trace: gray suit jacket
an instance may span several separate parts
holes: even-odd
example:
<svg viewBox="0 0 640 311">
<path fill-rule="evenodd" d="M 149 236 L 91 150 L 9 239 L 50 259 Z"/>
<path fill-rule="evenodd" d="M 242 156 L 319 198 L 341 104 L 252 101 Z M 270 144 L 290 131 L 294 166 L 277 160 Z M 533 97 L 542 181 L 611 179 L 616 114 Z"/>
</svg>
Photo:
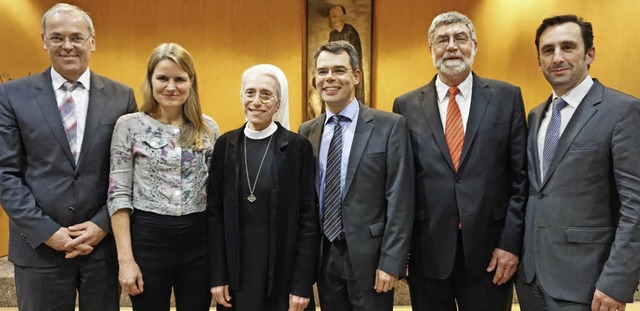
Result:
<svg viewBox="0 0 640 311">
<path fill-rule="evenodd" d="M 494 249 L 498 247 L 520 256 L 523 231 L 524 207 L 527 194 L 526 154 L 526 127 L 524 107 L 520 89 L 508 83 L 478 77 L 474 73 L 471 103 L 459 170 L 455 171 L 449 152 L 438 107 L 435 78 L 426 85 L 395 99 L 393 111 L 405 115 L 411 138 L 416 168 L 416 216 L 411 251 L 410 272 L 431 278 L 444 279 L 450 275 L 454 266 L 458 234 L 461 234 L 467 273 L 472 277 L 479 277 L 485 274 Z M 459 219 L 462 224 L 462 230 L 457 229 Z"/>
<path fill-rule="evenodd" d="M 355 276 L 362 288 L 372 289 L 374 285 L 376 267 L 393 275 L 404 276 L 411 237 L 414 211 L 413 186 L 414 172 L 412 155 L 405 120 L 402 116 L 369 108 L 361 104 L 348 164 L 343 201 L 343 222 L 349 253 Z M 317 158 L 324 125 L 325 113 L 318 117 L 302 124 L 299 131 L 301 135 L 309 139 L 313 147 L 314 154 Z M 319 173 L 316 182 L 316 190 L 319 194 Z"/>
<path fill-rule="evenodd" d="M 534 109 L 529 116 L 530 130 L 528 142 L 528 155 L 530 188 L 525 225 L 524 254 L 520 269 L 520 279 L 530 284 L 536 276 L 547 293 L 554 298 L 588 304 L 592 301 L 595 288 L 618 300 L 631 302 L 640 273 L 640 100 L 604 86 L 596 81 L 576 110 L 559 140 L 556 151 L 544 180 L 540 179 L 539 160 L 537 142 L 540 124 L 551 98 Z"/>
<path fill-rule="evenodd" d="M 64 259 L 64 253 L 56 251 L 42 243 L 62 226 L 66 227 L 90 220 L 110 233 L 110 220 L 105 207 L 109 173 L 109 149 L 114 123 L 122 115 L 136 110 L 135 98 L 130 88 L 91 72 L 91 85 L 84 137 L 77 165 L 74 162 L 66 136 L 51 83 L 50 68 L 42 73 L 0 85 L 0 201 L 10 220 L 9 260 L 17 265 L 31 267 L 52 267 Z M 97 258 L 116 254 L 111 235 L 95 247 L 91 255 Z"/>
</svg>

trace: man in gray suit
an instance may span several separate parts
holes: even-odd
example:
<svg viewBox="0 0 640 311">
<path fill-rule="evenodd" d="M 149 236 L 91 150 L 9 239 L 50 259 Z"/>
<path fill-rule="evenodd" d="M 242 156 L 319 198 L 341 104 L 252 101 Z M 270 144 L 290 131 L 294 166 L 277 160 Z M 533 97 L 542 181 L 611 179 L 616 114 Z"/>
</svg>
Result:
<svg viewBox="0 0 640 311">
<path fill-rule="evenodd" d="M 640 271 L 640 100 L 604 86 L 597 80 L 590 77 L 588 70 L 595 57 L 592 25 L 573 14 L 546 18 L 537 30 L 535 41 L 540 69 L 552 88 L 552 95 L 529 114 L 528 160 L 530 189 L 525 221 L 524 253 L 516 284 L 521 310 L 624 310 L 626 303 L 632 301 Z"/>
<path fill-rule="evenodd" d="M 399 277 L 405 274 L 413 220 L 414 201 L 413 196 L 413 162 L 405 120 L 402 116 L 369 108 L 355 100 L 355 87 L 362 77 L 357 53 L 352 45 L 345 41 L 334 41 L 322 45 L 314 54 L 316 87 L 326 105 L 326 113 L 301 125 L 299 133 L 309 139 L 318 160 L 318 173 L 316 186 L 320 204 L 321 226 L 323 233 L 321 244 L 320 275 L 317 281 L 321 308 L 330 311 L 355 310 L 393 310 L 393 289 Z"/>
<path fill-rule="evenodd" d="M 110 231 L 109 217 L 105 208 L 109 170 L 109 150 L 113 127 L 119 116 L 136 110 L 135 100 L 130 88 L 93 73 L 87 68 L 90 55 L 95 48 L 95 36 L 92 22 L 87 13 L 77 7 L 59 3 L 43 14 L 42 39 L 52 65 L 42 73 L 0 85 L 0 201 L 10 220 L 9 260 L 14 263 L 16 288 L 19 309 L 25 311 L 60 310 L 74 310 L 77 291 L 81 310 L 118 310 L 119 295 L 118 274 L 114 243 Z"/>
<path fill-rule="evenodd" d="M 525 200 L 527 188 L 526 161 L 526 128 L 524 107 L 520 89 L 508 83 L 479 77 L 471 69 L 478 45 L 474 26 L 469 18 L 457 12 L 446 12 L 435 17 L 429 29 L 429 45 L 433 61 L 438 73 L 428 84 L 399 97 L 394 102 L 393 111 L 405 115 L 410 133 L 416 168 L 416 214 L 409 266 L 409 285 L 413 310 L 457 310 L 490 311 L 510 309 L 512 294 L 512 278 L 517 267 L 521 249 Z"/>
</svg>

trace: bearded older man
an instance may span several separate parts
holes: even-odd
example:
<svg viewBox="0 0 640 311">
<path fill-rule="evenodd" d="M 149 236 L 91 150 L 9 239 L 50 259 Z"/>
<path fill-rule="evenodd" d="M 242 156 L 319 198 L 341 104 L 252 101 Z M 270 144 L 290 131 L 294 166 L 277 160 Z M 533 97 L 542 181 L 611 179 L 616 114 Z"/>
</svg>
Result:
<svg viewBox="0 0 640 311">
<path fill-rule="evenodd" d="M 413 310 L 456 310 L 456 303 L 459 310 L 506 310 L 510 308 L 512 293 L 512 278 L 518 265 L 522 242 L 524 207 L 527 193 L 526 132 L 523 101 L 520 89 L 507 83 L 478 77 L 471 69 L 478 47 L 475 29 L 469 18 L 457 12 L 448 12 L 436 16 L 429 29 L 429 45 L 432 58 L 438 73 L 428 84 L 397 98 L 394 103 L 393 111 L 405 116 L 410 132 L 415 164 L 416 200 L 414 229 L 410 254 L 408 279 Z"/>
</svg>

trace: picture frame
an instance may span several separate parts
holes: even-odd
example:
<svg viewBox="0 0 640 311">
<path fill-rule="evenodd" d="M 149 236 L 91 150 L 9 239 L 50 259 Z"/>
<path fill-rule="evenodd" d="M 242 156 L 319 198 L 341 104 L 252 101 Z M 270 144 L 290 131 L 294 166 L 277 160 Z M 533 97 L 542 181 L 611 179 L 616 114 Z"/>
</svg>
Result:
<svg viewBox="0 0 640 311">
<path fill-rule="evenodd" d="M 356 98 L 363 104 L 371 107 L 372 66 L 371 66 L 373 22 L 373 0 L 306 0 L 306 70 L 304 70 L 306 79 L 305 90 L 306 97 L 304 110 L 306 113 L 305 120 L 311 119 L 324 112 L 324 104 L 314 86 L 314 53 L 321 45 L 329 41 L 344 40 L 349 41 L 361 55 L 360 65 L 362 74 L 361 82 L 356 87 Z"/>
</svg>

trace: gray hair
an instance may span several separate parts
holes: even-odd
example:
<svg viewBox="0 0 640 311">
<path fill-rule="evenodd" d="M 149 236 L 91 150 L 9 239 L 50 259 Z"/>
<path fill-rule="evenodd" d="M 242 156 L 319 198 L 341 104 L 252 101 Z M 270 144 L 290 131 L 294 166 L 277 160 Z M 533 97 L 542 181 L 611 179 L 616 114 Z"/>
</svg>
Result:
<svg viewBox="0 0 640 311">
<path fill-rule="evenodd" d="M 458 23 L 463 24 L 468 28 L 471 36 L 472 41 L 477 42 L 476 34 L 474 26 L 471 20 L 467 16 L 456 11 L 451 11 L 440 14 L 434 18 L 428 30 L 429 43 L 431 44 L 434 40 L 433 36 L 436 28 L 437 28 L 443 25 L 447 25 L 454 24 Z"/>
<path fill-rule="evenodd" d="M 270 64 L 261 64 L 250 67 L 242 73 L 242 80 L 240 94 L 243 95 L 245 88 L 247 79 L 251 76 L 258 74 L 266 75 L 274 79 L 277 84 L 277 96 L 280 105 L 278 110 L 273 117 L 273 121 L 279 122 L 284 128 L 288 129 L 290 128 L 289 119 L 288 94 L 288 81 L 283 71 L 279 68 Z"/>
<path fill-rule="evenodd" d="M 81 15 L 87 23 L 90 35 L 95 35 L 95 31 L 93 23 L 88 13 L 76 6 L 65 3 L 58 3 L 52 7 L 43 14 L 42 20 L 42 24 L 41 28 L 42 34 L 46 34 L 46 21 L 49 15 L 54 14 L 65 12 L 66 13 L 76 13 Z"/>
</svg>

